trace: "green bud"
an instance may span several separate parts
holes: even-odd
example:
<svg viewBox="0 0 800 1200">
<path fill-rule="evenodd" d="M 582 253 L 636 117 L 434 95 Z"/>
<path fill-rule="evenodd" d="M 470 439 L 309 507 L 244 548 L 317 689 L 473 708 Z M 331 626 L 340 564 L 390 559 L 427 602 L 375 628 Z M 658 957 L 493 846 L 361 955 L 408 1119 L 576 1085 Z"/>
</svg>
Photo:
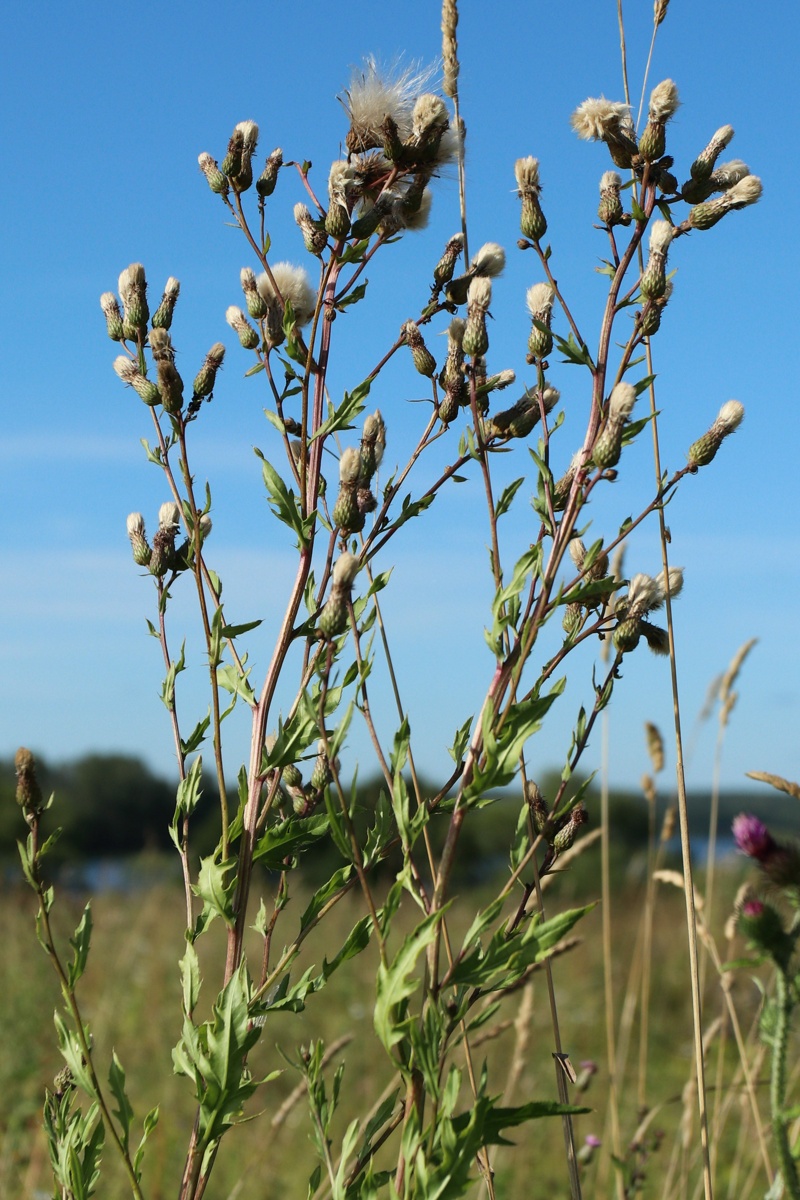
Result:
<svg viewBox="0 0 800 1200">
<path fill-rule="evenodd" d="M 262 199 L 268 197 L 274 192 L 279 171 L 283 163 L 282 150 L 277 147 L 268 157 L 261 175 L 256 182 L 256 189 L 258 194 Z"/>
<path fill-rule="evenodd" d="M 223 361 L 226 349 L 222 343 L 215 343 L 209 351 L 199 372 L 195 378 L 193 385 L 193 398 L 204 398 L 211 395 L 215 386 L 216 374 Z"/>
<path fill-rule="evenodd" d="M 152 328 L 163 328 L 168 330 L 170 328 L 174 311 L 180 290 L 180 282 L 171 276 L 166 283 L 161 302 L 152 318 Z"/>
<path fill-rule="evenodd" d="M 40 786 L 37 778 L 35 760 L 31 750 L 21 746 L 15 753 L 15 767 L 17 779 L 16 798 L 18 804 L 26 816 L 39 816 L 44 809 L 44 802 Z"/>
</svg>

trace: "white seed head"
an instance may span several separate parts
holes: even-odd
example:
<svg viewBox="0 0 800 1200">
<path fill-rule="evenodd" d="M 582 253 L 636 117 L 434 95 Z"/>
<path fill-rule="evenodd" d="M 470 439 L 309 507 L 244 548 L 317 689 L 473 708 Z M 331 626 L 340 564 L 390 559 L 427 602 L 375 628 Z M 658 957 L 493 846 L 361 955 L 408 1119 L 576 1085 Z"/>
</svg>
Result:
<svg viewBox="0 0 800 1200">
<path fill-rule="evenodd" d="M 629 134 L 631 127 L 630 106 L 622 102 L 614 102 L 601 97 L 586 99 L 571 116 L 571 124 L 577 135 L 584 140 L 603 140 L 608 136 L 623 133 Z"/>
<path fill-rule="evenodd" d="M 608 192 L 615 192 L 620 189 L 622 182 L 621 176 L 615 171 L 606 171 L 602 176 L 600 181 L 599 188 L 601 194 Z"/>
<path fill-rule="evenodd" d="M 169 501 L 162 504 L 159 509 L 159 529 L 164 530 L 171 530 L 175 528 L 179 525 L 180 517 L 180 510 L 177 504 L 173 501 Z"/>
<path fill-rule="evenodd" d="M 543 282 L 532 285 L 526 292 L 526 304 L 532 316 L 542 320 L 542 314 L 550 315 L 554 298 L 554 289 L 549 283 Z"/>
<path fill-rule="evenodd" d="M 663 592 L 656 580 L 645 574 L 635 574 L 630 580 L 626 599 L 629 615 L 642 615 L 660 606 L 663 602 Z"/>
<path fill-rule="evenodd" d="M 458 317 L 454 317 L 447 328 L 448 348 L 453 347 L 461 347 L 466 323 L 464 318 Z"/>
<path fill-rule="evenodd" d="M 491 303 L 492 287 L 490 279 L 484 276 L 478 276 L 470 282 L 467 296 L 468 310 L 475 309 L 483 311 L 487 311 Z"/>
<path fill-rule="evenodd" d="M 429 222 L 433 198 L 433 194 L 430 188 L 426 187 L 423 192 L 418 209 L 415 211 L 404 210 L 403 216 L 405 227 L 413 231 L 417 231 L 426 228 Z"/>
<path fill-rule="evenodd" d="M 728 189 L 750 174 L 749 166 L 742 160 L 734 159 L 721 164 L 712 172 L 710 180 L 716 187 L 722 190 Z"/>
<path fill-rule="evenodd" d="M 308 324 L 314 313 L 316 305 L 316 293 L 304 268 L 285 262 L 280 262 L 272 266 L 272 275 L 283 300 L 291 302 L 298 328 Z M 267 302 L 275 299 L 275 293 L 269 276 L 264 271 L 255 282 L 259 292 Z"/>
<path fill-rule="evenodd" d="M 676 233 L 675 227 L 665 220 L 657 220 L 652 225 L 650 230 L 649 247 L 651 253 L 662 254 L 666 254 L 668 248 Z"/>
<path fill-rule="evenodd" d="M 609 420 L 618 421 L 629 417 L 633 409 L 636 398 L 635 388 L 629 383 L 621 382 L 614 387 L 610 395 L 608 412 Z"/>
<path fill-rule="evenodd" d="M 729 123 L 719 128 L 712 137 L 710 144 L 716 148 L 718 152 L 727 147 L 733 138 L 735 133 L 734 129 Z"/>
<path fill-rule="evenodd" d="M 471 269 L 478 275 L 492 278 L 501 274 L 505 267 L 506 261 L 505 251 L 499 244 L 490 242 L 482 246 L 472 260 Z"/>
<path fill-rule="evenodd" d="M 504 369 L 494 377 L 495 381 L 494 386 L 495 390 L 502 390 L 514 383 L 516 378 L 515 372 L 511 369 Z"/>
<path fill-rule="evenodd" d="M 417 98 L 412 111 L 412 132 L 414 136 L 419 136 L 427 132 L 432 126 L 441 126 L 443 130 L 449 123 L 449 116 L 446 104 L 439 96 L 431 93 L 425 93 Z"/>
<path fill-rule="evenodd" d="M 135 263 L 128 266 L 119 276 L 118 285 L 119 295 L 125 305 L 132 292 L 144 289 L 146 285 L 144 266 L 140 263 Z"/>
<path fill-rule="evenodd" d="M 145 532 L 145 526 L 143 514 L 135 512 L 128 515 L 126 522 L 127 533 L 129 537 L 136 536 L 144 536 Z"/>
<path fill-rule="evenodd" d="M 580 570 L 586 557 L 586 549 L 584 544 L 580 538 L 572 538 L 569 543 L 569 553 L 572 560 L 576 567 Z"/>
<path fill-rule="evenodd" d="M 243 136 L 245 152 L 252 154 L 256 148 L 259 131 L 258 125 L 253 120 L 247 120 L 238 123 L 235 127 L 235 132 L 240 132 Z"/>
<path fill-rule="evenodd" d="M 249 323 L 242 310 L 237 306 L 233 305 L 226 308 L 226 322 L 237 332 L 243 328 L 249 328 Z"/>
<path fill-rule="evenodd" d="M 728 400 L 721 408 L 716 419 L 715 423 L 726 435 L 733 432 L 741 423 L 745 414 L 744 406 L 738 400 Z"/>
<path fill-rule="evenodd" d="M 356 179 L 356 168 L 345 160 L 336 160 L 331 166 L 328 181 L 328 192 L 330 200 L 344 207 L 347 207 L 348 197 L 352 192 Z"/>
<path fill-rule="evenodd" d="M 332 577 L 334 586 L 341 588 L 350 588 L 360 567 L 360 561 L 358 557 L 348 552 L 343 552 L 333 566 Z"/>
<path fill-rule="evenodd" d="M 672 117 L 680 104 L 677 86 L 670 78 L 658 84 L 651 93 L 649 105 L 649 116 L 651 120 L 664 123 Z"/>
<path fill-rule="evenodd" d="M 539 159 L 530 156 L 516 160 L 515 165 L 515 176 L 519 194 L 532 193 L 536 194 L 540 191 L 539 172 Z"/>
<path fill-rule="evenodd" d="M 117 298 L 113 292 L 106 292 L 101 295 L 100 300 L 100 306 L 106 318 L 112 318 L 121 319 L 121 314 Z"/>
<path fill-rule="evenodd" d="M 312 219 L 310 211 L 306 205 L 301 202 L 297 202 L 293 209 L 293 214 L 295 222 L 300 226 L 310 223 Z"/>
<path fill-rule="evenodd" d="M 113 368 L 115 372 L 122 381 L 126 383 L 131 383 L 133 379 L 139 377 L 140 373 L 135 363 L 125 355 L 121 355 L 116 357 L 113 364 Z"/>
<path fill-rule="evenodd" d="M 684 582 L 684 569 L 679 567 L 670 567 L 668 572 L 669 588 L 669 594 L 671 598 L 677 597 L 682 590 Z M 665 576 L 662 570 L 656 578 L 655 581 L 663 598 L 666 598 Z"/>
<path fill-rule="evenodd" d="M 360 453 L 356 448 L 348 447 L 342 453 L 339 465 L 339 475 L 341 483 L 353 483 L 357 481 L 361 473 L 362 462 Z"/>
<path fill-rule="evenodd" d="M 256 287 L 256 278 L 252 269 L 248 267 L 243 267 L 240 272 L 240 280 L 243 291 L 248 292 L 253 291 Z"/>
<path fill-rule="evenodd" d="M 543 406 L 547 414 L 553 409 L 560 399 L 561 394 L 559 390 L 547 382 L 541 394 Z"/>
<path fill-rule="evenodd" d="M 730 207 L 739 208 L 755 204 L 760 198 L 763 191 L 763 186 L 760 178 L 754 175 L 748 175 L 728 189 L 725 195 Z"/>
<path fill-rule="evenodd" d="M 208 513 L 203 513 L 199 519 L 199 527 L 202 540 L 205 540 L 209 535 L 213 526 L 212 519 Z"/>
<path fill-rule="evenodd" d="M 365 61 L 360 71 L 354 73 L 348 89 L 344 92 L 343 103 L 349 117 L 353 132 L 366 143 L 374 140 L 381 141 L 381 127 L 387 116 L 395 120 L 401 140 L 407 139 L 412 131 L 412 113 L 416 100 L 425 90 L 434 73 L 433 68 L 421 69 L 417 63 L 404 68 L 397 62 L 389 66 L 380 65 L 375 58 L 370 56 Z"/>
<path fill-rule="evenodd" d="M 178 298 L 180 291 L 180 282 L 174 277 L 169 277 L 166 282 L 164 288 L 164 296 L 170 300 L 174 301 Z"/>
</svg>

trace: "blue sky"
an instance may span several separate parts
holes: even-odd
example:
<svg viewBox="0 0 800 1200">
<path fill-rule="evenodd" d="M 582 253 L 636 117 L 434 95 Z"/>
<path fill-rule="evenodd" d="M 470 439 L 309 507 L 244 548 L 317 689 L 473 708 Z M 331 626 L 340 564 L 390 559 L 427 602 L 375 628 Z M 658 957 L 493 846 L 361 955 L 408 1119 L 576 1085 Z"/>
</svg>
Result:
<svg viewBox="0 0 800 1200">
<path fill-rule="evenodd" d="M 260 150 L 313 161 L 320 191 L 347 128 L 337 96 L 365 54 L 431 61 L 440 53 L 439 4 L 409 0 L 397 21 L 376 21 L 376 7 L 362 2 L 305 13 L 286 4 L 143 3 L 131 19 L 104 3 L 17 7 L 6 22 L 0 65 L 5 164 L 2 413 L 0 486 L 4 494 L 0 720 L 0 755 L 26 743 L 53 760 L 94 750 L 136 752 L 162 773 L 171 771 L 170 731 L 158 695 L 161 667 L 157 644 L 145 634 L 153 593 L 130 560 L 124 517 L 141 509 L 152 527 L 165 490 L 138 440 L 151 434 L 147 410 L 116 378 L 98 300 L 129 262 L 143 261 L 155 301 L 168 274 L 183 285 L 173 336 L 189 379 L 212 341 L 229 345 L 225 371 L 196 431 L 195 473 L 212 481 L 215 525 L 211 557 L 224 580 L 229 620 L 266 619 L 252 650 L 256 678 L 263 671 L 292 560 L 290 546 L 269 523 L 252 445 L 271 446 L 260 380 L 242 378 L 250 363 L 223 319 L 227 305 L 241 303 L 238 272 L 251 258 L 195 166 L 200 150 L 221 158 L 234 123 L 252 117 L 261 127 Z M 686 568 L 686 588 L 674 608 L 690 783 L 703 787 L 710 778 L 714 727 L 692 730 L 710 682 L 749 637 L 760 638 L 744 670 L 723 766 L 724 782 L 738 785 L 750 768 L 800 778 L 796 459 L 798 420 L 795 72 L 800 21 L 796 4 L 722 6 L 673 2 L 659 36 L 649 84 L 673 77 L 684 101 L 670 130 L 669 148 L 684 169 L 716 128 L 730 122 L 737 134 L 726 156 L 744 158 L 765 183 L 762 202 L 674 246 L 675 295 L 654 345 L 664 466 L 674 469 L 726 399 L 741 399 L 748 417 L 711 466 L 688 481 L 669 511 L 673 562 Z M 603 279 L 593 270 L 606 249 L 594 223 L 598 178 L 610 165 L 603 147 L 576 140 L 568 116 L 589 94 L 622 98 L 615 2 L 574 0 L 567 21 L 539 3 L 464 4 L 459 31 L 471 246 L 493 239 L 506 247 L 510 262 L 494 293 L 490 367 L 513 367 L 525 381 L 525 289 L 540 278 L 532 254 L 520 254 L 512 163 L 523 154 L 540 158 L 555 273 L 591 343 L 602 309 Z M 394 552 L 395 590 L 386 596 L 387 617 L 422 767 L 439 773 L 455 727 L 478 708 L 493 666 L 482 636 L 491 598 L 478 482 L 448 492 Z M 367 302 L 347 317 L 333 389 L 355 386 L 419 305 L 431 270 L 458 221 L 456 180 L 438 183 L 430 227 L 375 261 Z M 668 734 L 672 715 L 667 666 L 642 648 L 627 660 L 609 720 L 611 779 L 633 785 L 647 767 L 641 722 L 652 719 Z M 373 389 L 389 428 L 388 462 L 401 461 L 420 419 L 418 380 L 404 363 Z M 607 490 L 594 512 L 592 536 L 607 535 L 651 495 L 652 469 L 645 444 L 623 461 L 627 480 Z M 576 706 L 589 700 L 588 658 L 529 755 L 534 770 L 562 763 Z M 287 171 L 269 213 L 274 259 L 306 260 L 290 211 L 301 192 Z M 650 2 L 625 5 L 632 93 L 638 98 L 653 18 Z M 656 573 L 660 564 L 655 524 L 632 538 L 626 569 Z M 507 524 L 509 561 L 531 538 L 530 481 Z M 586 390 L 575 369 L 554 362 L 552 375 L 579 422 Z M 176 596 L 172 639 L 199 648 L 187 588 Z M 184 676 L 185 725 L 204 711 L 200 673 Z M 231 771 L 246 752 L 246 723 L 232 723 Z M 599 762 L 599 735 L 585 762 Z"/>
</svg>

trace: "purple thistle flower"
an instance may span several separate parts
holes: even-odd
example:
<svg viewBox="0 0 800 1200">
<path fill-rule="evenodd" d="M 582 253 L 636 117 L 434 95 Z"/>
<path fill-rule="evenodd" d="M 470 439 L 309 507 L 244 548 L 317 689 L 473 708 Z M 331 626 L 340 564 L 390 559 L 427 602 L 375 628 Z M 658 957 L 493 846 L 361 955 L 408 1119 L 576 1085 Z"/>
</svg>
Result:
<svg viewBox="0 0 800 1200">
<path fill-rule="evenodd" d="M 744 853 L 762 863 L 772 856 L 777 847 L 775 842 L 764 823 L 753 814 L 741 813 L 734 818 L 732 825 L 733 836 L 739 850 Z"/>
</svg>

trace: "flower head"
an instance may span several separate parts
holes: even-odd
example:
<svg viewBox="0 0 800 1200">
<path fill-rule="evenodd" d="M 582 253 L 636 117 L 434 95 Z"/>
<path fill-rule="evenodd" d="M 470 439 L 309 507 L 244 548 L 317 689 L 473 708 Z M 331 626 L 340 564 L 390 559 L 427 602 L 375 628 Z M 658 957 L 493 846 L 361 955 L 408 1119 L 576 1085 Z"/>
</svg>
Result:
<svg viewBox="0 0 800 1200">
<path fill-rule="evenodd" d="M 673 116 L 680 104 L 677 86 L 670 78 L 658 84 L 651 93 L 649 104 L 649 120 L 665 123 Z"/>
<path fill-rule="evenodd" d="M 285 261 L 274 264 L 271 268 L 272 281 L 265 272 L 259 275 L 256 281 L 258 292 L 268 303 L 277 299 L 273 285 L 273 279 L 284 305 L 287 301 L 291 303 L 295 318 L 295 322 L 298 327 L 303 327 L 311 320 L 316 306 L 316 293 L 304 268 Z"/>
<path fill-rule="evenodd" d="M 383 144 L 382 127 L 388 116 L 395 123 L 399 137 L 404 140 L 411 135 L 414 104 L 425 90 L 433 74 L 433 68 L 423 69 L 413 63 L 403 68 L 399 62 L 387 67 L 379 64 L 371 55 L 365 61 L 360 71 L 354 73 L 349 86 L 345 91 L 342 100 L 350 122 L 350 129 L 345 140 L 349 152 L 360 152 Z"/>
</svg>

